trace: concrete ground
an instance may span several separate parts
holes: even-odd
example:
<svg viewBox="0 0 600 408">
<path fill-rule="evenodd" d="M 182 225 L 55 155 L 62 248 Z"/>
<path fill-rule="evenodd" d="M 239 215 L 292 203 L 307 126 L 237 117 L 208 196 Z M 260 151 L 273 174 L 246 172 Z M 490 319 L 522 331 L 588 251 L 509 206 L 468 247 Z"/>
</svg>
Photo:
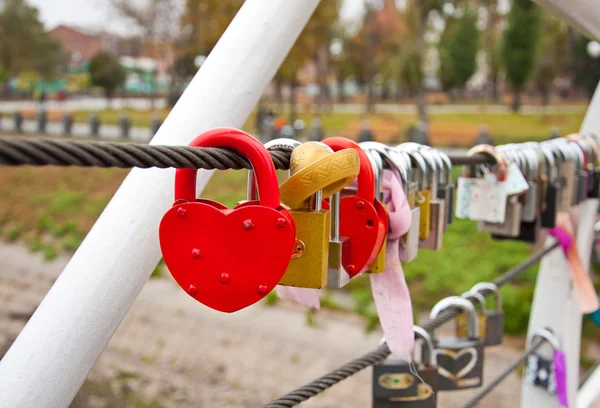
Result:
<svg viewBox="0 0 600 408">
<path fill-rule="evenodd" d="M 317 327 L 307 326 L 305 312 L 291 305 L 274 307 L 258 305 L 230 315 L 215 312 L 197 303 L 183 293 L 170 277 L 150 280 L 145 286 L 107 348 L 96 364 L 88 380 L 72 405 L 77 408 L 126 407 L 259 407 L 270 400 L 323 374 L 374 348 L 381 337 L 381 332 L 364 335 L 364 325 L 357 318 L 321 312 L 317 315 Z M 0 245 L 0 346 L 6 349 L 16 336 L 68 261 L 66 256 L 48 264 L 21 246 Z M 338 408 L 365 408 L 371 405 L 371 370 L 367 369 L 301 405 L 305 407 Z M 515 372 L 480 403 L 481 407 L 511 408 L 520 405 L 520 380 Z M 491 379 L 519 355 L 520 349 L 505 345 L 486 350 L 485 379 Z M 438 407 L 458 407 L 477 391 L 441 392 Z"/>
</svg>

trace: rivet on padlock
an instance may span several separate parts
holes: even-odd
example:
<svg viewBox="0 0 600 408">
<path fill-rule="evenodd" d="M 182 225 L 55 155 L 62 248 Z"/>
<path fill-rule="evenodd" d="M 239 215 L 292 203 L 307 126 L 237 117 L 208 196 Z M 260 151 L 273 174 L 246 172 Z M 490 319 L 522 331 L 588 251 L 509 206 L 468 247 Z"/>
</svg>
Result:
<svg viewBox="0 0 600 408">
<path fill-rule="evenodd" d="M 360 171 L 357 178 L 357 191 L 355 195 L 345 196 L 340 199 L 340 236 L 348 238 L 347 251 L 342 252 L 342 263 L 349 276 L 353 277 L 361 271 L 363 267 L 374 262 L 384 242 L 387 232 L 386 219 L 381 219 L 375 205 L 375 182 L 372 165 L 366 153 L 354 142 L 348 139 L 340 137 L 333 137 L 322 141 L 335 151 L 351 148 L 358 152 L 360 164 Z"/>
<path fill-rule="evenodd" d="M 291 214 L 296 222 L 296 251 L 280 283 L 282 285 L 316 289 L 324 287 L 328 280 L 329 245 L 330 235 L 330 211 L 321 209 L 323 194 L 335 194 L 355 179 L 359 171 L 358 154 L 352 149 L 341 150 L 335 153 L 327 146 L 318 142 L 307 142 L 293 149 L 290 161 L 290 177 L 280 185 L 281 201 L 291 208 Z"/>
<path fill-rule="evenodd" d="M 275 169 L 271 157 L 263 145 L 250 135 L 240 130 L 228 128 L 217 128 L 199 135 L 190 145 L 201 147 L 219 147 L 233 149 L 247 158 L 252 165 L 260 192 L 260 200 L 247 202 L 230 209 L 217 202 L 204 199 L 196 199 L 196 169 L 177 169 L 175 179 L 175 203 L 162 218 L 159 230 L 160 245 L 166 265 L 178 284 L 194 299 L 214 309 L 225 312 L 234 312 L 255 303 L 267 295 L 280 281 L 291 259 L 295 241 L 295 223 L 291 215 L 281 204 Z M 228 279 L 222 279 L 225 273 Z"/>
<path fill-rule="evenodd" d="M 486 311 L 487 316 L 486 327 L 486 331 L 484 341 L 484 346 L 491 346 L 503 344 L 504 330 L 504 313 L 502 307 L 502 301 L 499 289 L 496 285 L 490 282 L 482 282 L 473 286 L 470 292 L 478 292 L 483 294 L 484 296 L 491 293 L 494 297 L 495 303 L 495 307 Z"/>
<path fill-rule="evenodd" d="M 555 376 L 554 361 L 557 353 L 562 354 L 564 358 L 564 354 L 560 349 L 560 344 L 550 329 L 544 328 L 536 330 L 527 343 L 527 348 L 531 349 L 536 338 L 546 342 L 552 347 L 552 356 L 548 357 L 541 353 L 539 349 L 534 353 L 528 356 L 525 368 L 524 376 L 526 383 L 543 389 L 551 395 L 555 395 L 557 391 L 556 386 L 557 379 Z"/>
<path fill-rule="evenodd" d="M 436 359 L 439 375 L 438 390 L 458 390 L 472 388 L 481 386 L 482 382 L 484 357 L 483 350 L 483 343 L 480 338 L 479 319 L 476 310 L 471 302 L 458 296 L 453 296 L 441 300 L 433 308 L 430 314 L 430 319 L 434 319 L 442 312 L 450 308 L 457 308 L 469 314 L 469 322 L 468 337 L 448 337 L 434 340 Z"/>
<path fill-rule="evenodd" d="M 420 358 L 414 358 L 415 363 L 414 367 L 405 361 L 389 359 L 373 366 L 373 408 L 391 408 L 400 406 L 414 408 L 435 408 L 437 404 L 437 390 L 438 374 L 434 356 L 434 349 L 431 337 L 424 329 L 418 326 L 414 326 L 415 338 L 415 346 L 420 347 Z"/>
</svg>

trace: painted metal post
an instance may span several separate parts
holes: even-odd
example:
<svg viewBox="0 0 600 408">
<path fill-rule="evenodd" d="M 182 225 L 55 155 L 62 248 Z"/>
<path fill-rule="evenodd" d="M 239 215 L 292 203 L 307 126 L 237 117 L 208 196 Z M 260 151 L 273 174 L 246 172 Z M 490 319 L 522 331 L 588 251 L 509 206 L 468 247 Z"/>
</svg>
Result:
<svg viewBox="0 0 600 408">
<path fill-rule="evenodd" d="M 544 7 L 559 19 L 572 26 L 587 37 L 600 41 L 600 0 L 533 0 L 537 3 Z"/>
<path fill-rule="evenodd" d="M 12 408 L 41 407 L 49 408 L 69 406 L 74 397 L 159 260 L 158 226 L 162 216 L 173 202 L 174 170 L 133 169 L 125 180 L 80 247 L 12 346 L 0 363 L 0 407 Z M 241 127 L 316 7 L 319 0 L 290 1 L 286 0 L 247 0 L 238 13 L 153 139 L 151 144 L 187 145 L 198 133 L 219 126 Z M 198 177 L 200 191 L 205 185 L 213 172 L 201 171 Z"/>
<path fill-rule="evenodd" d="M 578 393 L 577 399 L 576 408 L 586 408 L 590 407 L 593 402 L 597 400 L 600 396 L 600 366 L 598 366 L 589 377 L 580 389 Z"/>
<path fill-rule="evenodd" d="M 575 404 L 578 388 L 582 317 L 567 262 L 561 249 L 552 252 L 542 259 L 536 284 L 528 331 L 528 339 L 539 328 L 548 327 L 552 329 L 566 354 L 567 362 L 568 399 L 571 404 Z M 578 223 L 577 234 L 577 248 L 580 256 L 585 265 L 589 268 L 594 230 L 595 221 L 599 200 L 595 199 L 588 199 L 570 211 Z M 534 387 L 523 381 L 521 407 L 559 407 L 557 399 L 539 388 Z M 589 106 L 583 123 L 580 132 L 600 132 L 600 117 L 596 114 L 600 108 L 600 86 L 596 92 Z M 545 245 L 549 245 L 555 240 L 549 237 Z"/>
</svg>

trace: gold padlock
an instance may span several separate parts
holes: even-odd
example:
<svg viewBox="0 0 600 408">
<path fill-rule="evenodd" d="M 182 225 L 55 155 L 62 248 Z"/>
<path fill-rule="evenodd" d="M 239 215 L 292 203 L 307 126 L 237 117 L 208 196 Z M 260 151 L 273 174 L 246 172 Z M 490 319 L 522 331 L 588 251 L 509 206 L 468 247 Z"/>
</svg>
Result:
<svg viewBox="0 0 600 408">
<path fill-rule="evenodd" d="M 475 299 L 480 305 L 480 306 L 477 312 L 479 319 L 479 324 L 480 338 L 486 339 L 487 333 L 487 310 L 485 298 L 483 296 L 480 292 L 474 292 L 468 291 L 460 296 L 467 299 Z M 456 333 L 458 337 L 468 337 L 469 323 L 469 316 L 464 311 L 456 317 Z"/>
<path fill-rule="evenodd" d="M 418 172 L 418 188 L 414 195 L 415 206 L 420 209 L 419 238 L 420 240 L 424 240 L 428 238 L 430 233 L 431 219 L 431 200 L 430 179 L 428 176 L 427 164 L 421 155 L 415 150 L 403 150 L 407 153 L 411 160 L 412 164 L 416 165 Z M 404 145 L 400 145 L 398 147 L 400 148 Z M 409 201 L 412 199 L 409 196 Z"/>
<path fill-rule="evenodd" d="M 291 214 L 296 224 L 296 248 L 289 265 L 279 284 L 289 286 L 308 288 L 321 288 L 327 285 L 327 278 L 329 251 L 330 212 L 321 208 L 323 198 L 332 195 L 349 184 L 357 177 L 360 167 L 358 155 L 354 149 L 346 149 L 334 153 L 328 146 L 318 142 L 306 142 L 292 150 L 290 162 L 290 177 L 280 185 L 280 200 L 291 209 Z"/>
</svg>

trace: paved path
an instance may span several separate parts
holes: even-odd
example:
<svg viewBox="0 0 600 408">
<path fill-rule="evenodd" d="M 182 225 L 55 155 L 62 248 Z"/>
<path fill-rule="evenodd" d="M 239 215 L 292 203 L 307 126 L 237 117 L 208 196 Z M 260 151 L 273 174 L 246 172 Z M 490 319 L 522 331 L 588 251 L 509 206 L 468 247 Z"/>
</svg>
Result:
<svg viewBox="0 0 600 408">
<path fill-rule="evenodd" d="M 307 382 L 374 348 L 382 333 L 365 336 L 362 323 L 353 318 L 336 316 L 322 311 L 317 317 L 318 328 L 306 326 L 305 313 L 294 307 L 270 307 L 259 305 L 231 315 L 214 312 L 198 304 L 183 293 L 170 278 L 159 278 L 148 282 L 93 370 L 90 379 L 95 382 L 108 383 L 116 395 L 133 392 L 149 400 L 155 398 L 162 407 L 259 407 L 273 398 Z M 7 344 L 14 338 L 68 261 L 65 256 L 51 263 L 46 263 L 37 255 L 31 255 L 22 246 L 0 245 L 0 344 Z M 340 408 L 370 408 L 371 370 L 367 369 L 337 385 L 322 395 L 305 403 L 302 407 Z M 511 408 L 518 406 L 520 387 L 518 375 L 514 374 L 479 405 L 483 407 Z M 485 378 L 490 379 L 520 353 L 506 345 L 486 351 Z M 459 407 L 474 391 L 440 394 L 440 408 Z M 83 407 L 134 407 L 155 405 L 111 405 L 101 396 L 94 396 L 93 400 L 77 405 Z"/>
</svg>

